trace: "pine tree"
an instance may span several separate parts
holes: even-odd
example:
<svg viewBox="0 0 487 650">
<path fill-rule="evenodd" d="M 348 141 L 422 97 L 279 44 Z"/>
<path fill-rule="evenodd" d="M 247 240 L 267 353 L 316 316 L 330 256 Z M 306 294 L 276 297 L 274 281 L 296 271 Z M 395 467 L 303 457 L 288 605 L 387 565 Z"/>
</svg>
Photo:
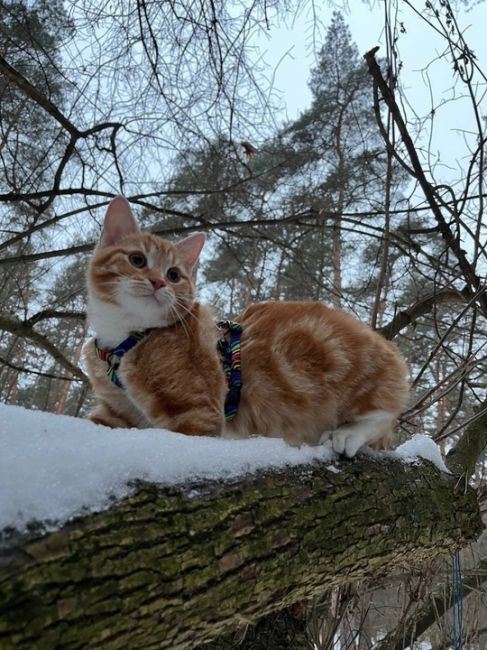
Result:
<svg viewBox="0 0 487 650">
<path fill-rule="evenodd" d="M 381 204 L 383 200 L 386 156 L 374 117 L 371 87 L 368 72 L 341 14 L 335 11 L 319 54 L 317 64 L 311 73 L 310 86 L 313 97 L 312 106 L 282 132 L 281 139 L 295 152 L 294 159 L 299 158 L 300 166 L 290 165 L 288 182 L 293 200 L 299 202 L 301 210 L 310 207 L 317 211 L 315 227 L 304 243 L 303 249 L 312 263 L 312 270 L 304 261 L 303 256 L 294 256 L 286 269 L 290 278 L 297 278 L 298 286 L 305 280 L 301 268 L 311 271 L 311 280 L 322 286 L 326 283 L 328 296 L 321 291 L 319 298 L 330 297 L 335 305 L 339 306 L 348 279 L 344 277 L 348 271 L 343 262 L 344 255 L 356 246 L 344 237 L 343 213 L 370 209 L 376 203 Z M 299 194 L 293 190 L 299 180 Z"/>
<path fill-rule="evenodd" d="M 24 0 L 6 0 L 0 4 L 0 55 L 44 95 L 61 108 L 63 104 L 63 95 L 66 91 L 61 65 L 59 50 L 61 43 L 71 35 L 71 26 L 61 0 L 37 0 L 31 3 Z M 40 187 L 39 183 L 49 175 L 53 157 L 59 154 L 62 143 L 56 141 L 59 128 L 54 120 L 46 116 L 46 112 L 19 90 L 16 85 L 3 76 L 0 80 L 0 139 L 2 174 L 1 186 L 18 192 Z"/>
<path fill-rule="evenodd" d="M 365 284 L 360 280 L 364 270 L 360 253 L 364 246 L 362 238 L 348 232 L 355 227 L 342 219 L 343 212 L 382 209 L 387 163 L 386 151 L 375 121 L 371 88 L 368 72 L 341 14 L 335 12 L 310 77 L 312 104 L 295 121 L 282 127 L 276 135 L 259 145 L 256 156 L 246 161 L 238 146 L 221 136 L 200 150 L 187 150 L 178 160 L 172 186 L 181 192 L 171 203 L 172 207 L 195 214 L 208 223 L 236 221 L 242 224 L 236 228 L 215 231 L 211 260 L 203 269 L 206 280 L 212 283 L 217 302 L 225 312 L 237 313 L 249 302 L 266 299 L 304 299 L 323 300 L 340 306 L 344 294 L 354 293 L 355 287 Z M 399 194 L 403 176 L 394 172 L 392 195 Z"/>
</svg>

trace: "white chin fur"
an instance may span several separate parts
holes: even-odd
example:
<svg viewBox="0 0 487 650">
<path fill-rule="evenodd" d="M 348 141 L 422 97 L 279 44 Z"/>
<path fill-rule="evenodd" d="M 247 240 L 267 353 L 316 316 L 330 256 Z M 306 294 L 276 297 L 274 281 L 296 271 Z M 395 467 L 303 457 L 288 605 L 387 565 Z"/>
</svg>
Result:
<svg viewBox="0 0 487 650">
<path fill-rule="evenodd" d="M 164 327 L 172 323 L 174 319 L 170 317 L 170 297 L 168 301 L 168 306 L 162 305 L 151 296 L 133 296 L 125 293 L 118 297 L 119 304 L 108 303 L 91 296 L 88 305 L 89 320 L 101 347 L 113 347 L 126 338 L 132 332 L 154 327 Z"/>
</svg>

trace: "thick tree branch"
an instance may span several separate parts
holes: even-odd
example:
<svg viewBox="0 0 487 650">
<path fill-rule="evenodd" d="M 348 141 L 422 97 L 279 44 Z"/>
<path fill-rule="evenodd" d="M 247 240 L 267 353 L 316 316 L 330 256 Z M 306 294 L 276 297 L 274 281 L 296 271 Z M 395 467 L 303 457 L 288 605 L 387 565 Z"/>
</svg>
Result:
<svg viewBox="0 0 487 650">
<path fill-rule="evenodd" d="M 123 647 L 133 650 L 188 649 L 228 633 L 235 628 L 337 586 L 381 575 L 453 552 L 478 536 L 482 528 L 476 495 L 471 488 L 456 490 L 456 479 L 426 461 L 409 465 L 389 457 L 360 457 L 331 469 L 325 463 L 268 471 L 239 480 L 187 485 L 181 488 L 161 488 L 154 485 L 141 485 L 133 496 L 104 512 L 78 519 L 57 532 L 39 536 L 5 536 L 0 551 L 0 645 L 3 650 L 78 648 L 112 650 Z"/>
<path fill-rule="evenodd" d="M 451 586 L 440 596 L 432 595 L 430 599 L 419 612 L 415 610 L 411 616 L 403 621 L 377 645 L 377 650 L 402 650 L 406 646 L 412 646 L 417 639 L 423 634 L 443 615 L 452 607 Z M 482 416 L 468 426 L 456 446 L 447 454 L 446 463 L 455 476 L 462 476 L 464 480 L 457 484 L 457 491 L 467 489 L 468 481 L 475 471 L 476 464 L 482 457 L 487 447 L 487 411 Z M 469 575 L 464 575 L 463 582 L 463 594 L 464 598 L 487 580 L 487 558 L 483 558 L 475 569 L 469 571 Z M 479 408 L 479 413 L 487 408 L 487 400 Z M 479 492 L 479 502 L 483 493 Z"/>
</svg>

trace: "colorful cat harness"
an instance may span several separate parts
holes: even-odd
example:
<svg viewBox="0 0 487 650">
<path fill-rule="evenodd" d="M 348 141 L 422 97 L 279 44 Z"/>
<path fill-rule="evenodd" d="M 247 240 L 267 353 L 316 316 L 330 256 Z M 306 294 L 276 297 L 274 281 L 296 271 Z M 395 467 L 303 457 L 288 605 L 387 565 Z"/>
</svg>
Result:
<svg viewBox="0 0 487 650">
<path fill-rule="evenodd" d="M 95 348 L 96 356 L 100 359 L 107 362 L 108 368 L 106 373 L 110 380 L 118 387 L 123 389 L 123 385 L 117 373 L 122 357 L 143 339 L 152 330 L 148 329 L 140 332 L 133 332 L 124 340 L 114 348 L 110 350 L 104 350 L 98 346 L 97 340 L 95 338 Z"/>
<path fill-rule="evenodd" d="M 223 336 L 218 342 L 217 348 L 220 355 L 223 369 L 227 380 L 228 389 L 224 407 L 225 419 L 229 421 L 235 418 L 238 408 L 242 384 L 241 373 L 240 340 L 242 332 L 242 325 L 227 320 L 218 322 L 217 327 L 223 331 Z M 134 332 L 114 348 L 110 350 L 105 350 L 99 347 L 97 340 L 94 341 L 96 356 L 100 359 L 107 362 L 108 368 L 106 372 L 107 377 L 119 388 L 124 388 L 117 371 L 120 365 L 122 357 L 150 333 L 151 329 L 138 332 Z M 230 340 L 225 337 L 229 336 Z"/>
<path fill-rule="evenodd" d="M 240 394 L 242 385 L 241 372 L 241 361 L 240 340 L 243 329 L 241 325 L 235 322 L 226 320 L 227 321 L 220 321 L 217 325 L 219 329 L 224 330 L 224 335 L 218 342 L 218 350 L 220 354 L 223 368 L 227 379 L 228 390 L 224 404 L 225 419 L 229 421 L 233 420 L 236 416 L 240 399 Z M 230 335 L 230 341 L 227 340 L 226 335 Z"/>
</svg>

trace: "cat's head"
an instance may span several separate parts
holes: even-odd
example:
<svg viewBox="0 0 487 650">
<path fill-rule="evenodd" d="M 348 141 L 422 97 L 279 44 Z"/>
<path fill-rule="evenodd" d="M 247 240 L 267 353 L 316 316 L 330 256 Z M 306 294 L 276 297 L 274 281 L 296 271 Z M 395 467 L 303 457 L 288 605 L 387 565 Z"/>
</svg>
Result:
<svg viewBox="0 0 487 650">
<path fill-rule="evenodd" d="M 108 330 L 113 329 L 115 340 L 119 335 L 119 330 L 125 332 L 154 327 L 165 327 L 185 317 L 195 301 L 195 268 L 206 237 L 203 233 L 195 233 L 184 239 L 174 243 L 140 230 L 128 203 L 123 197 L 116 197 L 109 206 L 105 218 L 102 234 L 88 268 L 89 313 L 92 324 L 97 334 L 106 340 L 110 338 Z"/>
</svg>

